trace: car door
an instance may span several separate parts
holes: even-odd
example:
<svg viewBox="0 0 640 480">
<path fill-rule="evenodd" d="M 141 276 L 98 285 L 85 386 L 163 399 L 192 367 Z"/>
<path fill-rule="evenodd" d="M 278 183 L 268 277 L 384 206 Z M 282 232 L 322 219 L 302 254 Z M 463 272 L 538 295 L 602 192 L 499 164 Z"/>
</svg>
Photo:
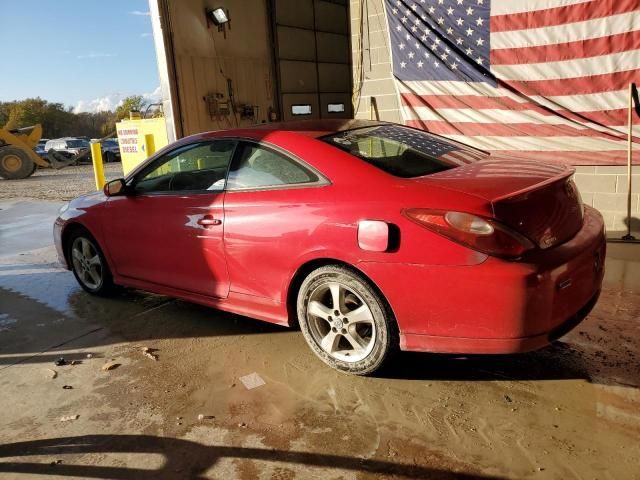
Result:
<svg viewBox="0 0 640 480">
<path fill-rule="evenodd" d="M 231 289 L 233 293 L 265 298 L 278 303 L 282 294 L 282 287 L 288 273 L 302 251 L 309 247 L 310 233 L 318 230 L 325 220 L 318 204 L 322 187 L 330 184 L 321 174 L 297 158 L 275 147 L 256 142 L 242 141 L 238 146 L 228 175 L 225 198 L 225 227 L 224 238 L 230 275 Z"/>
<path fill-rule="evenodd" d="M 140 171 L 127 185 L 128 195 L 111 197 L 107 202 L 104 229 L 107 248 L 118 275 L 180 290 L 225 299 L 229 290 L 229 280 L 223 244 L 224 213 L 223 204 L 225 178 L 236 145 L 236 141 L 220 139 L 182 146 L 165 154 Z"/>
</svg>

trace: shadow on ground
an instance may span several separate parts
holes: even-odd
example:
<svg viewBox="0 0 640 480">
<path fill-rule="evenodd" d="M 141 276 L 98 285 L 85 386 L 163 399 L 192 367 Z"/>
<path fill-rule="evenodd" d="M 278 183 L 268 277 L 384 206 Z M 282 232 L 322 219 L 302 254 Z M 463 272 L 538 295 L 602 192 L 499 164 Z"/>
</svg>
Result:
<svg viewBox="0 0 640 480">
<path fill-rule="evenodd" d="M 498 478 L 474 475 L 384 461 L 314 453 L 226 446 L 206 446 L 196 442 L 172 438 L 143 435 L 85 435 L 13 443 L 0 446 L 0 458 L 13 458 L 10 462 L 0 461 L 0 472 L 11 473 L 71 476 L 82 478 L 143 479 L 155 480 L 162 478 L 203 478 L 203 474 L 221 459 L 226 458 L 273 462 L 275 461 L 298 466 L 328 468 L 346 471 L 365 472 L 377 476 L 397 476 L 416 479 L 449 479 Z M 61 455 L 103 454 L 105 453 L 124 453 L 161 454 L 164 458 L 164 464 L 159 469 L 143 469 L 120 466 L 79 465 L 51 462 L 51 458 L 60 459 Z M 40 463 L 16 462 L 15 457 L 36 456 L 48 456 L 47 462 Z"/>
</svg>

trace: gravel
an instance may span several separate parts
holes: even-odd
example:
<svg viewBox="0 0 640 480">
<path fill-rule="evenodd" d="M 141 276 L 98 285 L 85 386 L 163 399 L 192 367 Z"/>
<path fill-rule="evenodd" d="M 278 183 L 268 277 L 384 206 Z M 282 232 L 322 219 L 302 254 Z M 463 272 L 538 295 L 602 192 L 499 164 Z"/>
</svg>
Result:
<svg viewBox="0 0 640 480">
<path fill-rule="evenodd" d="M 40 168 L 30 177 L 20 180 L 8 180 L 0 178 L 0 198 L 30 198 L 52 200 L 69 200 L 83 194 L 92 192 L 96 190 L 93 169 L 92 165 L 79 165 L 56 170 L 49 168 Z M 115 179 L 123 176 L 122 168 L 120 163 L 105 164 L 105 175 L 107 180 Z"/>
</svg>

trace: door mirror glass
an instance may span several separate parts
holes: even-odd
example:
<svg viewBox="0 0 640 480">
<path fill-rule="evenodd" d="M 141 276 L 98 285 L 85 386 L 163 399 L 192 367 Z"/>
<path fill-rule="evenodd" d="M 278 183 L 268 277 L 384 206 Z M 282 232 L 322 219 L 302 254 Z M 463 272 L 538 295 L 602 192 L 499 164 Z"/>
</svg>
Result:
<svg viewBox="0 0 640 480">
<path fill-rule="evenodd" d="M 122 195 L 125 193 L 126 185 L 124 179 L 120 178 L 106 183 L 103 190 L 105 195 L 108 197 Z"/>
</svg>

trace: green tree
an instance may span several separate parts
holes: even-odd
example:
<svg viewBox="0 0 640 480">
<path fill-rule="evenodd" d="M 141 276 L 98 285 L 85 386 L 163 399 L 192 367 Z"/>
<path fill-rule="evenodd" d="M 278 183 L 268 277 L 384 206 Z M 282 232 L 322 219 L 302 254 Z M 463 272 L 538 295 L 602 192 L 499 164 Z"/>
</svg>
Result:
<svg viewBox="0 0 640 480">
<path fill-rule="evenodd" d="M 4 126 L 8 121 L 9 117 L 9 113 L 12 107 L 15 102 L 0 102 L 0 128 L 4 127 Z"/>
<path fill-rule="evenodd" d="M 123 99 L 121 104 L 117 107 L 115 112 L 117 121 L 130 117 L 129 116 L 130 111 L 134 110 L 141 111 L 145 108 L 146 104 L 143 99 L 143 97 L 138 95 L 133 95 L 135 96 L 130 96 Z"/>
<path fill-rule="evenodd" d="M 43 138 L 55 138 L 69 136 L 87 136 L 93 138 L 100 138 L 115 132 L 115 122 L 128 117 L 131 110 L 143 111 L 146 106 L 142 96 L 131 96 L 124 99 L 115 112 L 109 111 L 92 113 L 88 112 L 75 113 L 72 108 L 65 108 L 63 104 L 49 102 L 38 97 L 18 101 L 0 102 L 0 128 L 4 127 L 9 129 L 26 127 L 37 124 L 43 125 Z"/>
</svg>

